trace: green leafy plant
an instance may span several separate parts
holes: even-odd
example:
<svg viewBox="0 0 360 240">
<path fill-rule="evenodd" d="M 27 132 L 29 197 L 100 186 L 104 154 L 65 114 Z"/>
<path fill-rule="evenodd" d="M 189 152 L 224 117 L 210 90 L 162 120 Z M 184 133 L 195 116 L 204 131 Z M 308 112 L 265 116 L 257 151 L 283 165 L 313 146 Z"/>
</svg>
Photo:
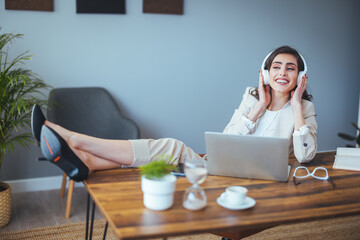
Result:
<svg viewBox="0 0 360 240">
<path fill-rule="evenodd" d="M 350 123 L 359 131 L 359 132 L 358 136 L 352 136 L 345 133 L 338 133 L 338 136 L 346 140 L 351 141 L 356 141 L 356 142 L 360 147 L 360 130 L 359 126 L 358 126 L 353 122 Z M 350 144 L 346 145 L 348 147 L 356 147 L 356 145 L 348 145 Z"/>
<path fill-rule="evenodd" d="M 45 99 L 44 95 L 41 91 L 50 87 L 37 75 L 30 70 L 22 68 L 27 61 L 31 60 L 31 55 L 28 54 L 28 51 L 17 56 L 13 60 L 9 60 L 9 45 L 17 39 L 22 38 L 23 34 L 1 33 L 1 27 L 0 30 L 0 110 L 1 114 L 0 131 L 0 169 L 1 171 L 2 161 L 8 151 L 13 150 L 15 144 L 20 144 L 26 148 L 33 140 L 31 133 L 29 132 L 30 128 L 31 107 L 35 104 L 39 104 L 41 106 L 45 106 L 47 101 Z"/>
<path fill-rule="evenodd" d="M 159 179 L 170 173 L 170 172 L 176 168 L 176 166 L 171 164 L 174 160 L 171 156 L 163 155 L 159 155 L 155 160 L 143 166 L 139 167 L 141 171 L 141 175 L 146 177 L 146 178 L 154 180 Z"/>
</svg>

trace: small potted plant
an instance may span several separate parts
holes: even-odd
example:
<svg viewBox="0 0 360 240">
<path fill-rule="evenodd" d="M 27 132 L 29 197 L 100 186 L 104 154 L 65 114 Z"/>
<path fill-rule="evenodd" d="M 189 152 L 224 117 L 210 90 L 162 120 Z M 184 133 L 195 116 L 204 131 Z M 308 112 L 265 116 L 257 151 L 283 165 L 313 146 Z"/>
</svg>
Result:
<svg viewBox="0 0 360 240">
<path fill-rule="evenodd" d="M 358 136 L 352 136 L 345 133 L 338 133 L 338 136 L 346 140 L 351 141 L 355 141 L 355 145 L 351 145 L 347 144 L 346 147 L 356 147 L 356 143 L 359 148 L 360 144 L 360 130 L 359 126 L 358 126 L 353 122 L 350 123 L 359 131 L 359 132 Z"/>
<path fill-rule="evenodd" d="M 41 99 L 42 94 L 41 91 L 49 87 L 42 79 L 30 70 L 22 68 L 25 62 L 31 59 L 27 52 L 19 55 L 11 61 L 8 52 L 8 44 L 12 43 L 15 39 L 22 37 L 22 34 L 0 33 L 0 120 L 0 169 L 1 171 L 2 162 L 7 152 L 14 149 L 14 144 L 19 144 L 25 147 L 34 141 L 29 131 L 31 110 L 32 104 L 38 104 L 42 106 L 46 105 L 46 99 Z M 10 220 L 11 214 L 11 189 L 10 185 L 4 182 L 0 182 L 0 227 L 7 225 Z M 25 131 L 20 131 L 20 129 L 25 129 Z"/>
<path fill-rule="evenodd" d="M 143 200 L 145 207 L 146 207 L 152 210 L 165 210 L 171 207 L 173 204 L 174 193 L 176 188 L 176 176 L 172 175 L 171 172 L 176 166 L 169 164 L 174 161 L 171 157 L 163 155 L 159 155 L 155 160 L 151 162 L 146 165 L 139 167 L 141 171 L 141 185 L 143 193 Z"/>
</svg>

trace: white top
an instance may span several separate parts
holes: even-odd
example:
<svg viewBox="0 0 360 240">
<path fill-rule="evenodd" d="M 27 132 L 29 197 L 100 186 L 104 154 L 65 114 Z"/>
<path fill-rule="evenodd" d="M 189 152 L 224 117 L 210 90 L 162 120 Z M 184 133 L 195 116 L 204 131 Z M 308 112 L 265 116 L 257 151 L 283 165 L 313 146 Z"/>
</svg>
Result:
<svg viewBox="0 0 360 240">
<path fill-rule="evenodd" d="M 258 136 L 276 136 L 276 125 L 271 123 L 274 123 L 278 121 L 279 114 L 285 106 L 283 108 L 277 111 L 271 111 L 266 109 L 266 110 L 262 117 L 256 130 L 253 134 L 253 135 Z M 288 105 L 288 103 L 284 104 L 287 105 Z"/>
<path fill-rule="evenodd" d="M 290 103 L 286 103 L 282 109 L 278 111 L 266 111 L 260 115 L 260 117 L 254 122 L 245 117 L 257 103 L 259 101 L 248 92 L 254 88 L 247 87 L 243 99 L 238 109 L 236 109 L 230 121 L 223 132 L 229 134 L 251 135 L 281 137 L 290 139 L 290 154 L 292 151 L 299 162 L 310 162 L 315 155 L 317 148 L 316 138 L 317 124 L 315 117 L 314 105 L 310 101 L 302 100 L 303 112 L 306 125 L 302 126 L 298 131 L 294 129 L 294 114 L 293 109 Z"/>
</svg>

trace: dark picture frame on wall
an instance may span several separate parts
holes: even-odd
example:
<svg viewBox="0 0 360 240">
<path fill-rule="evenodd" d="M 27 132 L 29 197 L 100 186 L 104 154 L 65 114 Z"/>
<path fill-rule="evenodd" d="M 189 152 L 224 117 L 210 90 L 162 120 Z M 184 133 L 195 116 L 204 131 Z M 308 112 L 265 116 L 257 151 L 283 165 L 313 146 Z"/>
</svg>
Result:
<svg viewBox="0 0 360 240">
<path fill-rule="evenodd" d="M 183 0 L 143 0 L 143 12 L 146 13 L 168 14 L 175 14 L 182 15 L 184 11 L 183 8 L 184 8 L 184 4 Z"/>
<path fill-rule="evenodd" d="M 5 0 L 5 9 L 8 10 L 24 10 L 43 11 L 54 11 L 54 0 Z"/>
<path fill-rule="evenodd" d="M 125 14 L 125 0 L 76 0 L 76 12 L 79 13 L 89 13 L 108 14 Z"/>
</svg>

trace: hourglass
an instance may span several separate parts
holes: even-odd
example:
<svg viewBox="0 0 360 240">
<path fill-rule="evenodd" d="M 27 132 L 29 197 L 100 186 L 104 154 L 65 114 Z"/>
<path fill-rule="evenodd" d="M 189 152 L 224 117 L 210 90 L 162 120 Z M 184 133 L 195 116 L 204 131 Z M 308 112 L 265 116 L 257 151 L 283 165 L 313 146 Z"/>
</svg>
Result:
<svg viewBox="0 0 360 240">
<path fill-rule="evenodd" d="M 205 192 L 199 185 L 205 181 L 207 174 L 207 164 L 205 160 L 201 159 L 193 159 L 185 161 L 185 175 L 189 182 L 193 185 L 187 189 L 184 194 L 183 200 L 183 204 L 184 208 L 191 210 L 199 210 L 203 208 L 207 205 L 207 200 Z"/>
</svg>

